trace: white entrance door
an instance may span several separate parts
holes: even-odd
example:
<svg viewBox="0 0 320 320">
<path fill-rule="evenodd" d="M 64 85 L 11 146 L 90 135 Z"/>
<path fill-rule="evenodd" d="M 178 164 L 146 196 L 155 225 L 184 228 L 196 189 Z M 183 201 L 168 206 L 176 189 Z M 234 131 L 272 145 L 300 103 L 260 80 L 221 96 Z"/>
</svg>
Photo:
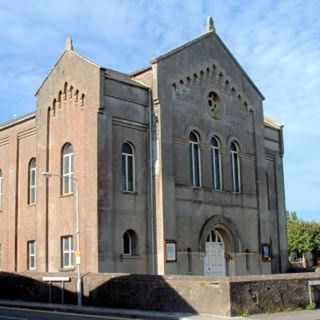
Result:
<svg viewBox="0 0 320 320">
<path fill-rule="evenodd" d="M 225 250 L 223 240 L 220 234 L 216 230 L 211 230 L 211 231 L 207 238 L 206 247 L 206 254 L 204 260 L 204 274 L 214 276 L 226 276 Z"/>
</svg>

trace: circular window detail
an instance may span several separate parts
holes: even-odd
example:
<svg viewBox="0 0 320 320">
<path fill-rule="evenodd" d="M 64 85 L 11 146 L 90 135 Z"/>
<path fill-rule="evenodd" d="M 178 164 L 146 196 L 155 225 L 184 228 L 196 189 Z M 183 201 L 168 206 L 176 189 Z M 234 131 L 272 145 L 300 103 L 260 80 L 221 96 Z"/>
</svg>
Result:
<svg viewBox="0 0 320 320">
<path fill-rule="evenodd" d="M 211 90 L 208 94 L 207 101 L 210 115 L 215 118 L 218 118 L 220 112 L 219 112 L 221 108 L 219 96 L 214 92 L 212 91 Z"/>
</svg>

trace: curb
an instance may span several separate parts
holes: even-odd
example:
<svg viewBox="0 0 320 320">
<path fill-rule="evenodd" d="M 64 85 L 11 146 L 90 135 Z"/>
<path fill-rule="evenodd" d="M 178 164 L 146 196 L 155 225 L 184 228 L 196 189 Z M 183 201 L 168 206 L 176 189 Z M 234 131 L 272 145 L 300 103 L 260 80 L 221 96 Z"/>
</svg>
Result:
<svg viewBox="0 0 320 320">
<path fill-rule="evenodd" d="M 123 318 L 141 319 L 164 320 L 178 320 L 193 319 L 202 318 L 201 315 L 193 314 L 188 314 L 174 313 L 142 310 L 124 309 L 104 308 L 85 306 L 70 305 L 54 304 L 33 302 L 29 302 L 17 300 L 0 300 L 0 306 L 5 307 L 13 307 L 23 309 L 35 310 L 54 311 L 69 313 L 74 313 L 86 315 L 109 316 Z"/>
</svg>

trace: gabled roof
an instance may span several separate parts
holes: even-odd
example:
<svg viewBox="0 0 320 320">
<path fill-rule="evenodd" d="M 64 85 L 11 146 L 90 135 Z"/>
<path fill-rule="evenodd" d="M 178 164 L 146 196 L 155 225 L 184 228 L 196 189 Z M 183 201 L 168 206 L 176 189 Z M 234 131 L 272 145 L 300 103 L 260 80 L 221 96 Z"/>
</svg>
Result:
<svg viewBox="0 0 320 320">
<path fill-rule="evenodd" d="M 35 118 L 35 112 L 31 112 L 31 113 L 26 114 L 13 119 L 7 121 L 1 124 L 0 125 L 0 131 L 1 131 L 8 128 L 21 123 L 32 119 Z"/>
<path fill-rule="evenodd" d="M 94 62 L 88 58 L 84 56 L 73 50 L 73 46 L 69 47 L 68 49 L 67 45 L 65 49 L 63 52 L 60 56 L 57 61 L 52 68 L 49 73 L 45 78 L 38 89 L 35 94 L 36 97 L 38 93 L 52 73 L 63 57 L 67 52 L 75 55 L 85 61 L 89 63 L 95 67 L 100 69 L 104 69 L 102 66 Z"/>
<path fill-rule="evenodd" d="M 111 69 L 107 68 L 106 70 L 105 68 L 105 76 L 106 78 L 110 78 L 127 84 L 140 87 L 146 89 L 150 88 L 149 87 L 141 82 L 131 78 L 129 74 L 124 73 Z"/>
<path fill-rule="evenodd" d="M 148 67 L 141 68 L 135 71 L 130 73 L 129 75 L 132 77 L 136 76 L 145 72 L 153 68 L 150 66 L 146 66 Z"/>
<path fill-rule="evenodd" d="M 276 120 L 270 117 L 266 116 L 264 116 L 264 125 L 271 128 L 275 129 L 280 130 L 283 128 L 283 125 L 281 124 Z"/>
<path fill-rule="evenodd" d="M 228 48 L 224 43 L 220 37 L 216 34 L 215 30 L 211 30 L 211 31 L 205 33 L 188 42 L 181 45 L 151 60 L 152 65 L 153 64 L 165 59 L 173 55 L 178 52 L 183 50 L 203 40 L 204 39 L 211 37 L 215 37 L 227 53 L 239 68 L 249 82 L 257 92 L 263 100 L 265 99 L 263 95 L 255 84 L 251 79 Z"/>
</svg>

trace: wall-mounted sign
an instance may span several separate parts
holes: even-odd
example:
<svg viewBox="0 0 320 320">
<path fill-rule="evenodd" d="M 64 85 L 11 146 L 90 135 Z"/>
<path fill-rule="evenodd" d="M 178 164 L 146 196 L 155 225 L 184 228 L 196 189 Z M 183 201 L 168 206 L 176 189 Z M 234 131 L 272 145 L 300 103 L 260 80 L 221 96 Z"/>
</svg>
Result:
<svg viewBox="0 0 320 320">
<path fill-rule="evenodd" d="M 176 248 L 176 241 L 172 240 L 166 240 L 165 249 L 165 256 L 166 262 L 175 262 L 177 261 Z"/>
<path fill-rule="evenodd" d="M 270 244 L 264 243 L 262 245 L 262 260 L 265 261 L 270 261 L 271 259 L 271 249 Z"/>
</svg>

